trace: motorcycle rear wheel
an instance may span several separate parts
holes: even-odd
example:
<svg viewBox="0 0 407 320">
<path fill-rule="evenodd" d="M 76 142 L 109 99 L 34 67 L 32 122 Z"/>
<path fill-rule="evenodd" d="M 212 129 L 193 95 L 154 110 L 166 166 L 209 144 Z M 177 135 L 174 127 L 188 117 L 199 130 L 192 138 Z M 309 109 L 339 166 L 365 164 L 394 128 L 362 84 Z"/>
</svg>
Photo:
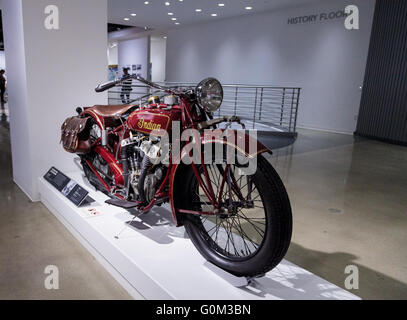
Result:
<svg viewBox="0 0 407 320">
<path fill-rule="evenodd" d="M 237 213 L 232 216 L 206 216 L 187 214 L 184 219 L 184 223 L 187 233 L 198 250 L 208 261 L 229 272 L 238 276 L 253 277 L 264 274 L 278 265 L 286 254 L 291 240 L 292 230 L 292 216 L 290 202 L 285 188 L 278 174 L 267 160 L 261 154 L 258 158 L 256 174 L 249 177 L 235 178 L 245 199 L 250 192 L 250 198 L 254 200 L 254 207 L 250 209 L 239 208 Z M 201 206 L 208 208 L 206 204 L 208 200 L 203 193 L 191 168 L 188 172 L 183 197 L 183 208 L 188 207 L 193 210 L 207 211 Z M 216 189 L 219 189 L 220 173 L 223 169 L 219 165 L 207 166 L 210 177 Z M 226 192 L 223 197 L 226 204 L 229 200 L 230 193 Z M 253 184 L 251 190 L 248 186 L 249 182 Z M 241 181 L 248 178 L 247 184 Z M 218 175 L 213 169 L 218 168 Z M 195 207 L 197 202 L 201 208 Z M 235 202 L 235 196 L 231 196 Z"/>
</svg>

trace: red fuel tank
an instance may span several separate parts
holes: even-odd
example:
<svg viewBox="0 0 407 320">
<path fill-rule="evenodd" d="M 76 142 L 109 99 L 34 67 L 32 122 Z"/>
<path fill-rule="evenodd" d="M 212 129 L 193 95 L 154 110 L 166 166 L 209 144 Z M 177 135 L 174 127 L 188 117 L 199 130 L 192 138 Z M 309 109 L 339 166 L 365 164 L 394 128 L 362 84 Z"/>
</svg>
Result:
<svg viewBox="0 0 407 320">
<path fill-rule="evenodd" d="M 172 126 L 172 121 L 181 121 L 181 109 L 173 107 L 171 110 L 164 110 L 160 108 L 154 108 L 147 108 L 135 111 L 129 117 L 127 121 L 129 128 L 135 131 L 141 132 L 146 134 L 150 134 L 153 130 L 157 130 L 161 129 L 165 130 L 170 133 Z"/>
</svg>

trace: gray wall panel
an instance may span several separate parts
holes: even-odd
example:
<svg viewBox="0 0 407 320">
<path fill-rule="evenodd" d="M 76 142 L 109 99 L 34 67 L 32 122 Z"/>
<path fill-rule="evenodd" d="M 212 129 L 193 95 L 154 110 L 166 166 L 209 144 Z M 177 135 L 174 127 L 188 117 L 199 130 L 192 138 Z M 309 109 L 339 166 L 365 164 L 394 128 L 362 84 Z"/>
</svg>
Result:
<svg viewBox="0 0 407 320">
<path fill-rule="evenodd" d="M 356 133 L 360 135 L 396 143 L 407 144 L 407 18 L 407 0 L 377 0 L 371 36 L 371 40 L 366 70 L 360 110 Z"/>
</svg>

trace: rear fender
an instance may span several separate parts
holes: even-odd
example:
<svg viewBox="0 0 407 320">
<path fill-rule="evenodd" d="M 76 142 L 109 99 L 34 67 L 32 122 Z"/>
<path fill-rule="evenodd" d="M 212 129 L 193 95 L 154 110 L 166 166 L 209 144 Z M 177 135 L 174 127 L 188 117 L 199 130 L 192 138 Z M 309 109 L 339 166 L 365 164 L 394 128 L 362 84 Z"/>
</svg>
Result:
<svg viewBox="0 0 407 320">
<path fill-rule="evenodd" d="M 102 131 L 103 129 L 104 131 L 104 119 L 95 113 L 91 108 L 92 107 L 85 107 L 83 113 L 82 111 L 81 116 L 89 116 L 93 118 L 96 122 Z"/>
<path fill-rule="evenodd" d="M 254 137 L 242 131 L 228 130 L 230 136 L 226 139 L 224 130 L 215 130 L 215 131 L 201 134 L 200 138 L 202 146 L 202 150 L 206 150 L 207 146 L 211 145 L 215 150 L 217 146 L 224 148 L 226 146 L 236 151 L 236 153 L 241 155 L 250 159 L 254 159 L 259 155 L 265 153 L 273 153 Z M 185 178 L 187 175 L 188 170 L 191 170 L 191 166 L 182 161 L 178 164 L 174 164 L 171 169 L 170 179 L 169 184 L 170 188 L 169 192 L 170 198 L 170 203 L 174 219 L 178 227 L 183 225 L 183 214 L 176 212 L 179 207 L 182 199 L 182 190 L 185 190 L 186 186 Z M 188 157 L 189 158 L 188 152 L 184 146 L 184 148 L 181 153 L 181 161 Z M 231 140 L 232 135 L 236 138 Z"/>
<path fill-rule="evenodd" d="M 118 162 L 112 153 L 111 153 L 107 150 L 101 146 L 97 145 L 94 149 L 94 151 L 100 155 L 107 163 L 113 174 L 114 175 L 115 183 L 117 186 L 122 185 L 123 187 L 124 183 L 123 172 L 122 164 L 118 163 Z"/>
<path fill-rule="evenodd" d="M 105 148 L 99 145 L 96 145 L 93 150 L 97 153 L 106 161 L 112 172 L 114 176 L 115 184 L 119 186 L 120 185 L 124 185 L 123 173 L 123 169 L 121 164 L 117 161 L 114 155 Z M 104 122 L 103 118 L 98 115 L 93 111 L 92 111 L 91 107 L 85 107 L 83 113 L 82 111 L 81 116 L 85 117 L 89 117 L 93 118 L 101 130 L 104 130 Z"/>
</svg>

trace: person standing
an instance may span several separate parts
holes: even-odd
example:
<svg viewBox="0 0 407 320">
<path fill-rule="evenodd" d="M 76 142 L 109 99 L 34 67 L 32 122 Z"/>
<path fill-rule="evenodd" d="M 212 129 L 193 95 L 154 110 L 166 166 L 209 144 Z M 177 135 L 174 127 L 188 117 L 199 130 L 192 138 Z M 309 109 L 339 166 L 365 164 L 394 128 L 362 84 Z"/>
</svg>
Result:
<svg viewBox="0 0 407 320">
<path fill-rule="evenodd" d="M 5 70 L 1 69 L 3 70 L 0 70 L 0 84 L 1 102 L 2 104 L 6 102 L 4 98 L 6 89 L 6 79 L 4 75 L 5 74 Z"/>
<path fill-rule="evenodd" d="M 132 79 L 130 78 L 122 82 L 121 96 L 120 94 L 120 96 L 123 104 L 129 103 L 130 101 L 130 93 L 132 90 Z M 129 76 L 128 68 L 123 68 L 123 76 Z"/>
</svg>

